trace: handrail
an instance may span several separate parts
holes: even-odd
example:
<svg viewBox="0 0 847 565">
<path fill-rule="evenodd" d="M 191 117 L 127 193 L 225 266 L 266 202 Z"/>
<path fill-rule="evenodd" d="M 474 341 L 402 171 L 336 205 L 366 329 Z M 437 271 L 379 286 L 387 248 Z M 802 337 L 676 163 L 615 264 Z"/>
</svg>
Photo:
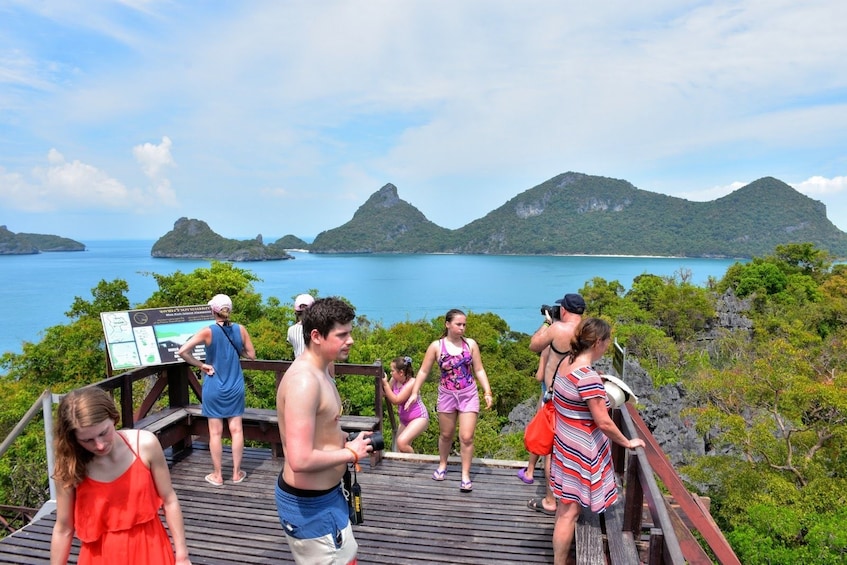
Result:
<svg viewBox="0 0 847 565">
<path fill-rule="evenodd" d="M 122 426 L 128 428 L 134 428 L 136 423 L 149 414 L 163 393 L 167 392 L 169 408 L 189 406 L 189 390 L 193 391 L 198 398 L 202 398 L 202 387 L 190 367 L 184 363 L 143 366 L 98 381 L 80 388 L 97 387 L 113 393 L 116 389 L 120 391 L 119 408 Z M 0 458 L 23 432 L 29 423 L 42 413 L 44 419 L 50 498 L 55 499 L 56 491 L 53 479 L 52 424 L 53 404 L 59 401 L 63 395 L 52 394 L 48 388 L 37 399 L 0 445 Z M 350 375 L 374 376 L 375 386 L 375 415 L 379 420 L 379 429 L 382 430 L 383 410 L 383 393 L 381 382 L 384 372 L 380 359 L 371 364 L 335 363 L 335 376 Z M 285 360 L 241 360 L 242 369 L 250 370 L 271 371 L 276 372 L 277 384 L 292 362 Z M 134 404 L 132 384 L 148 377 L 155 377 L 156 381 L 136 408 Z M 394 418 L 390 417 L 392 432 L 396 433 Z M 188 445 L 176 445 L 176 451 Z"/>
<path fill-rule="evenodd" d="M 706 509 L 696 503 L 669 462 L 634 406 L 628 404 L 615 412 L 615 420 L 627 437 L 639 437 L 645 441 L 646 447 L 636 449 L 630 454 L 626 466 L 626 487 L 623 529 L 637 535 L 641 532 L 641 509 L 644 502 L 648 505 L 656 529 L 651 531 L 648 563 L 663 563 L 700 565 L 705 564 L 711 565 L 713 561 L 675 511 L 669 507 L 656 481 L 657 476 L 676 499 L 680 509 L 690 521 L 693 527 L 707 543 L 721 565 L 740 565 L 739 561 Z M 613 455 L 616 466 L 623 464 L 624 449 L 620 448 Z"/>
<path fill-rule="evenodd" d="M 0 445 L 0 458 L 4 454 L 25 428 L 36 416 L 39 412 L 43 410 L 43 400 L 51 396 L 50 390 L 48 389 L 43 392 L 28 410 L 3 441 Z"/>
<path fill-rule="evenodd" d="M 14 427 L 0 445 L 0 457 L 2 457 L 15 441 L 23 432 L 28 424 L 41 412 L 43 416 L 45 432 L 45 442 L 46 456 L 48 468 L 48 475 L 49 491 L 51 499 L 55 499 L 56 495 L 55 483 L 52 476 L 54 464 L 52 445 L 52 435 L 53 431 L 52 418 L 52 405 L 54 401 L 54 397 L 49 388 L 43 391 L 21 419 Z"/>
<path fill-rule="evenodd" d="M 740 561 L 706 509 L 697 502 L 682 482 L 678 474 L 666 457 L 635 408 L 628 406 L 629 410 L 622 410 L 622 416 L 631 428 L 646 442 L 647 446 L 644 452 L 644 457 L 653 464 L 648 463 L 653 472 L 660 478 L 670 494 L 674 497 L 681 510 L 687 517 L 709 547 L 720 565 L 740 565 Z M 689 557 L 689 561 L 694 561 L 693 557 Z"/>
</svg>

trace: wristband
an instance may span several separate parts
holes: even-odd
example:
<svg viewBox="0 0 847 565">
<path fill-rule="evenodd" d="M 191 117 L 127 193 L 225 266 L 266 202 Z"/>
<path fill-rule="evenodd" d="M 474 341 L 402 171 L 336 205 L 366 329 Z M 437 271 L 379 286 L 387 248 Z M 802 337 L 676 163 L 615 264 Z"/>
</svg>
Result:
<svg viewBox="0 0 847 565">
<path fill-rule="evenodd" d="M 359 472 L 360 470 L 359 462 L 359 458 L 357 452 L 349 446 L 345 446 L 345 449 L 349 450 L 352 454 L 353 454 L 354 458 L 353 464 L 356 471 Z"/>
</svg>

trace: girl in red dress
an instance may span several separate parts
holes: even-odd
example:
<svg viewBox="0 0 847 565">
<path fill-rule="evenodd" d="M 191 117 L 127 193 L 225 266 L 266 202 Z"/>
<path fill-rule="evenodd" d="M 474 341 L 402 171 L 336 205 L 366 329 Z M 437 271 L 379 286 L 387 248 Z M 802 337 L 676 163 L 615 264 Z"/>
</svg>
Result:
<svg viewBox="0 0 847 565">
<path fill-rule="evenodd" d="M 57 498 L 56 520 L 51 539 L 51 565 L 66 565 L 75 533 L 82 543 L 77 563 L 81 565 L 116 563 L 127 565 L 171 564 L 190 565 L 185 538 L 183 519 L 177 495 L 173 489 L 164 453 L 156 436 L 145 430 L 115 430 L 120 417 L 113 399 L 106 391 L 93 387 L 74 391 L 65 396 L 59 404 L 54 443 Z M 162 506 L 173 542 L 173 547 L 159 515 Z"/>
</svg>

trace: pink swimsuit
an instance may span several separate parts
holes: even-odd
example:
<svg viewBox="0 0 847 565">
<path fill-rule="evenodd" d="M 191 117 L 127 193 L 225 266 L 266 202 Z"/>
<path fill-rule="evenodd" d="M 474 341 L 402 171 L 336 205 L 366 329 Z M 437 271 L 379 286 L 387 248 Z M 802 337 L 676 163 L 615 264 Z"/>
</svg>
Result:
<svg viewBox="0 0 847 565">
<path fill-rule="evenodd" d="M 416 400 L 409 409 L 405 409 L 405 402 L 398 405 L 398 412 L 400 421 L 403 426 L 407 425 L 413 420 L 419 418 L 429 418 L 428 412 L 419 394 Z M 405 384 L 398 383 L 393 380 L 392 390 L 395 394 L 399 394 Z"/>
</svg>

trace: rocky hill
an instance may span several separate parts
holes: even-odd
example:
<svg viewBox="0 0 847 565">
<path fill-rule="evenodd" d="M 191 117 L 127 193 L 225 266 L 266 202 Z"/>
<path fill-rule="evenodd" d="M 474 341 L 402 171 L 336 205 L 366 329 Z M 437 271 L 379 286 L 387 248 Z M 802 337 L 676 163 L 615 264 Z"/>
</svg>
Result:
<svg viewBox="0 0 847 565">
<path fill-rule="evenodd" d="M 173 229 L 155 242 L 151 250 L 151 256 L 158 258 L 180 258 L 211 259 L 236 262 L 249 261 L 263 261 L 293 259 L 285 250 L 274 244 L 268 246 L 264 245 L 261 234 L 255 240 L 238 240 L 225 238 L 216 233 L 203 221 L 183 217 L 176 221 Z"/>
<path fill-rule="evenodd" d="M 778 244 L 810 242 L 840 258 L 847 257 L 847 236 L 827 219 L 825 205 L 803 195 L 779 180 L 769 177 L 762 178 L 722 198 L 709 202 L 695 202 L 638 189 L 626 181 L 570 172 L 557 176 L 516 196 L 494 211 L 456 230 L 448 230 L 432 223 L 412 205 L 400 199 L 395 185 L 387 184 L 369 198 L 346 224 L 318 235 L 310 249 L 317 253 L 424 253 L 445 252 L 471 254 L 540 254 L 637 255 L 742 258 L 770 254 Z"/>
<path fill-rule="evenodd" d="M 54 235 L 22 233 L 14 233 L 8 230 L 7 226 L 3 225 L 0 228 L 0 255 L 10 255 L 33 254 L 45 252 L 85 251 L 86 247 L 83 243 L 67 238 Z"/>
<path fill-rule="evenodd" d="M 397 188 L 389 183 L 371 196 L 355 213 L 352 219 L 342 226 L 319 234 L 310 247 L 310 251 L 318 253 L 424 253 L 438 251 L 438 242 L 451 240 L 451 230 L 440 227 L 430 221 L 416 208 L 398 197 Z"/>
</svg>

